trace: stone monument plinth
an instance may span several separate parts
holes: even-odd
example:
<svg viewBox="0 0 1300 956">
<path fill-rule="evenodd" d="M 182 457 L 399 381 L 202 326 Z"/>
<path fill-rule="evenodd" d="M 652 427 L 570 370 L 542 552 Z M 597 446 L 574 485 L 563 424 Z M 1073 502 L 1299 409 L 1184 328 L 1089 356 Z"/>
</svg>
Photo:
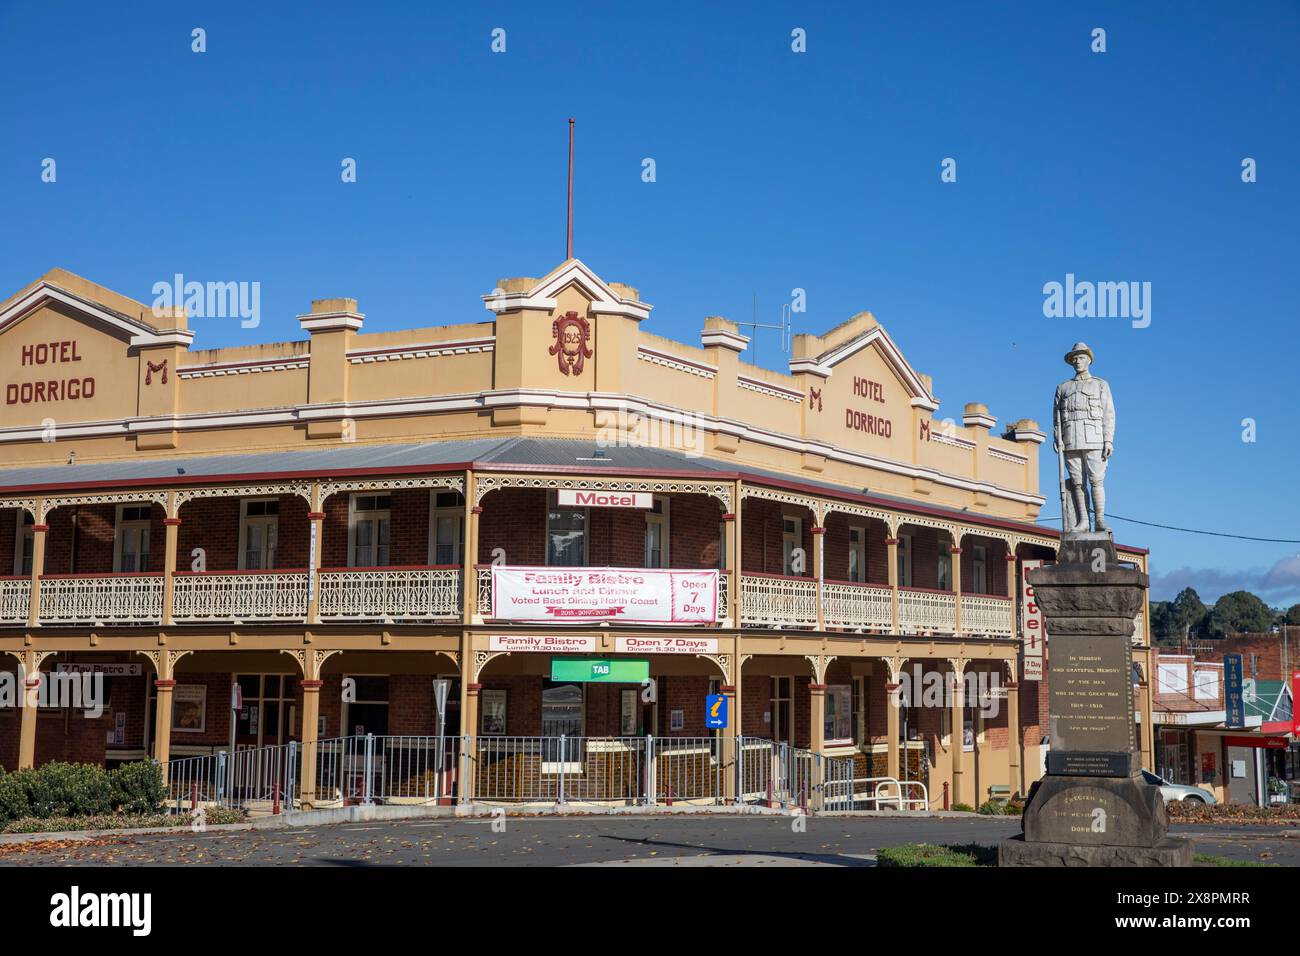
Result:
<svg viewBox="0 0 1300 956">
<path fill-rule="evenodd" d="M 1143 607 L 1148 575 L 1131 567 L 1120 567 L 1109 531 L 1065 533 L 1056 564 L 1028 571 L 1028 579 L 1043 615 L 1048 636 L 1048 665 L 1050 741 L 1046 775 L 1031 788 L 1022 819 L 1023 834 L 999 845 L 999 866 L 1174 866 L 1191 864 L 1191 842 L 1167 836 L 1168 816 L 1160 790 L 1143 779 L 1136 738 L 1131 646 L 1135 617 Z"/>
</svg>

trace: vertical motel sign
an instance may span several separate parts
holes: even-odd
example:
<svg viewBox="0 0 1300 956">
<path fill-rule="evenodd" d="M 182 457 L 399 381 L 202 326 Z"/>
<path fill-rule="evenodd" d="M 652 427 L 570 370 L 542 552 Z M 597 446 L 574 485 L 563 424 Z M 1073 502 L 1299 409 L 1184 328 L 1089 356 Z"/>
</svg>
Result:
<svg viewBox="0 0 1300 956">
<path fill-rule="evenodd" d="M 1043 566 L 1042 559 L 1024 559 L 1020 562 L 1021 568 L 1021 631 L 1023 666 L 1023 679 L 1037 681 L 1043 678 L 1045 659 L 1045 642 L 1046 638 L 1042 611 L 1036 602 L 1034 591 L 1027 578 L 1027 571 Z"/>
<path fill-rule="evenodd" d="M 1243 658 L 1241 654 L 1231 653 L 1223 656 L 1226 717 L 1226 726 L 1230 728 L 1245 728 L 1243 673 Z"/>
</svg>

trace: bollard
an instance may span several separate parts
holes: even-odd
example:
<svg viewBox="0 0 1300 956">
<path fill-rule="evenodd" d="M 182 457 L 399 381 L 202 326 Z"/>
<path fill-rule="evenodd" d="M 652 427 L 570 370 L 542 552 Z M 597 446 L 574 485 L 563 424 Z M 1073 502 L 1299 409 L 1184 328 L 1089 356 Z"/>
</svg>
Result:
<svg viewBox="0 0 1300 956">
<path fill-rule="evenodd" d="M 197 810 L 197 781 L 191 783 L 191 811 Z"/>
<path fill-rule="evenodd" d="M 273 815 L 279 815 L 281 811 L 280 777 L 278 761 L 277 763 L 273 783 L 273 802 L 272 811 Z"/>
<path fill-rule="evenodd" d="M 949 782 L 943 782 L 943 791 L 942 806 L 945 811 L 949 810 Z"/>
</svg>

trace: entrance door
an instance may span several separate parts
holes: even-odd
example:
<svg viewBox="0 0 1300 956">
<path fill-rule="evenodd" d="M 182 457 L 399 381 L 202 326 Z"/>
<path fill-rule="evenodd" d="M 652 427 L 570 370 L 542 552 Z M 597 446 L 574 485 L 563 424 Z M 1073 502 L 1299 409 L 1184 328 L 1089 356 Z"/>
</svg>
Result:
<svg viewBox="0 0 1300 956">
<path fill-rule="evenodd" d="M 584 723 L 584 694 L 583 685 L 579 683 L 556 682 L 545 678 L 542 693 L 542 732 L 544 739 L 544 764 L 557 764 L 561 759 L 561 745 L 558 738 L 562 735 L 569 739 L 565 741 L 563 758 L 564 764 L 580 763 L 580 757 L 575 756 L 580 753 Z"/>
<path fill-rule="evenodd" d="M 772 677 L 772 699 L 771 703 L 772 723 L 771 732 L 773 740 L 787 743 L 791 742 L 792 700 L 792 677 Z"/>
</svg>

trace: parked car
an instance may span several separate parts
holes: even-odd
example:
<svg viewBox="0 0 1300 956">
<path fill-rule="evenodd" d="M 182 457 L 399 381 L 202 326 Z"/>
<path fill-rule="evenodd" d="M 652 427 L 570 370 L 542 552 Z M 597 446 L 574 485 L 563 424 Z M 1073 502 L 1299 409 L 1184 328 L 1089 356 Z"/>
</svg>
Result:
<svg viewBox="0 0 1300 956">
<path fill-rule="evenodd" d="M 1205 789 L 1193 786 L 1172 783 L 1149 771 L 1143 769 L 1142 773 L 1146 782 L 1159 787 L 1162 795 L 1166 802 L 1175 801 L 1182 801 L 1188 803 L 1216 804 L 1217 800 L 1213 793 Z"/>
</svg>

